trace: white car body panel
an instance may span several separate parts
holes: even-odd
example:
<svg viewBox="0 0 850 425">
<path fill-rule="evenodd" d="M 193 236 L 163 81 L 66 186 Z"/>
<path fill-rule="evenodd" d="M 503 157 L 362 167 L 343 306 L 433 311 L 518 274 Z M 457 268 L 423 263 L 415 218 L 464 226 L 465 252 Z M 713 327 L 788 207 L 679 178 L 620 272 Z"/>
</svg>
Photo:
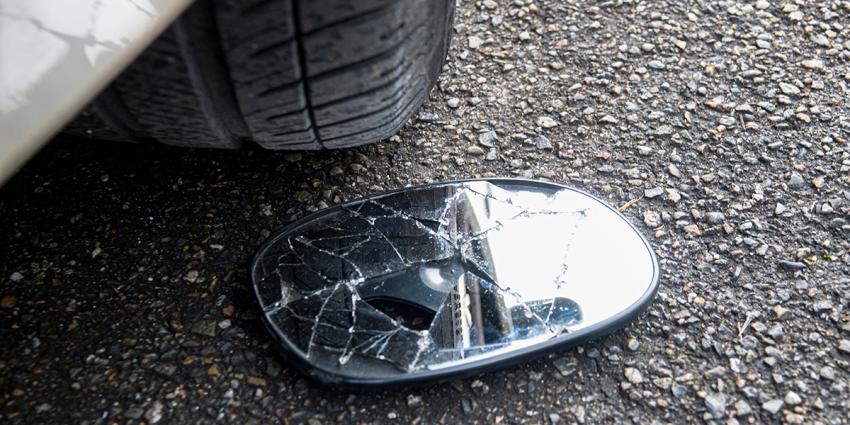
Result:
<svg viewBox="0 0 850 425">
<path fill-rule="evenodd" d="M 47 141 L 69 121 L 116 76 L 190 4 L 190 0 L 0 0 L 0 185 L 8 178 Z"/>
</svg>

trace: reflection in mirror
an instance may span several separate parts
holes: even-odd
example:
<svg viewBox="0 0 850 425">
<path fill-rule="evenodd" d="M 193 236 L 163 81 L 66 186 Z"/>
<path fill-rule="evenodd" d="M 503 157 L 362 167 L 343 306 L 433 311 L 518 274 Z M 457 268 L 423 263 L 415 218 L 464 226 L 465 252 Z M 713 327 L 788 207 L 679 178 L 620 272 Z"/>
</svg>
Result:
<svg viewBox="0 0 850 425">
<path fill-rule="evenodd" d="M 253 279 L 265 322 L 286 351 L 323 375 L 356 380 L 391 380 L 401 376 L 426 375 L 528 350 L 550 340 L 565 339 L 646 305 L 656 290 L 657 265 L 647 243 L 619 213 L 587 194 L 553 184 L 515 180 L 483 180 L 447 183 L 411 188 L 333 207 L 298 222 L 271 237 L 254 260 Z"/>
</svg>

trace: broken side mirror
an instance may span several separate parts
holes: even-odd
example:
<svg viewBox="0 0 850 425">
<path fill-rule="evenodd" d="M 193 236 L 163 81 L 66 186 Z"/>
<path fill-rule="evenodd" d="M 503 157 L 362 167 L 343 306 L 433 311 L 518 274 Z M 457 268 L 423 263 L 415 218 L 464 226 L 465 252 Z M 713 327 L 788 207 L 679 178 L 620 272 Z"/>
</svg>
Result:
<svg viewBox="0 0 850 425">
<path fill-rule="evenodd" d="M 657 261 L 646 239 L 616 210 L 588 194 L 556 184 L 524 180 L 492 179 L 431 184 L 382 194 L 325 209 L 292 224 L 271 236 L 259 252 L 252 267 L 252 277 L 265 325 L 290 360 L 321 382 L 363 387 L 409 384 L 475 374 L 579 343 L 622 327 L 650 304 L 656 293 L 659 273 Z"/>
</svg>

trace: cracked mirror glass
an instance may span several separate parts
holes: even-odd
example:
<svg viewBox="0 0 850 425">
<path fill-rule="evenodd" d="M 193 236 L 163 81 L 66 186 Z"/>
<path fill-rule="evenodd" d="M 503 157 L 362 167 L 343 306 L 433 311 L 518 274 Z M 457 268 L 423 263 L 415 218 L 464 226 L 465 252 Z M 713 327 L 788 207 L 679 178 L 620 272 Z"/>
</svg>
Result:
<svg viewBox="0 0 850 425">
<path fill-rule="evenodd" d="M 290 225 L 272 236 L 260 250 L 253 265 L 252 276 L 265 323 L 287 355 L 313 375 L 328 382 L 388 382 L 449 375 L 484 365 L 491 366 L 616 328 L 652 300 L 657 282 L 657 263 L 645 239 L 616 210 L 580 191 L 549 183 L 515 180 L 474 180 L 413 187 L 329 208 Z"/>
</svg>

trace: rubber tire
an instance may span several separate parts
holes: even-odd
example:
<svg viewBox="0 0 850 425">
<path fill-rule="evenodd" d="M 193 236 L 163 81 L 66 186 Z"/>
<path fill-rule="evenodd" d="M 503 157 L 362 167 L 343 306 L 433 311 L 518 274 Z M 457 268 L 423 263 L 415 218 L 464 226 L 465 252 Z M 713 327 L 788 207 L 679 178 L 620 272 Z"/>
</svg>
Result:
<svg viewBox="0 0 850 425">
<path fill-rule="evenodd" d="M 172 145 L 195 147 L 236 148 L 253 143 L 268 149 L 307 149 L 340 148 L 379 141 L 394 135 L 426 99 L 440 72 L 447 53 L 455 0 L 253 0 L 198 0 L 66 128 L 67 132 L 95 138 L 136 141 L 153 140 Z"/>
</svg>

